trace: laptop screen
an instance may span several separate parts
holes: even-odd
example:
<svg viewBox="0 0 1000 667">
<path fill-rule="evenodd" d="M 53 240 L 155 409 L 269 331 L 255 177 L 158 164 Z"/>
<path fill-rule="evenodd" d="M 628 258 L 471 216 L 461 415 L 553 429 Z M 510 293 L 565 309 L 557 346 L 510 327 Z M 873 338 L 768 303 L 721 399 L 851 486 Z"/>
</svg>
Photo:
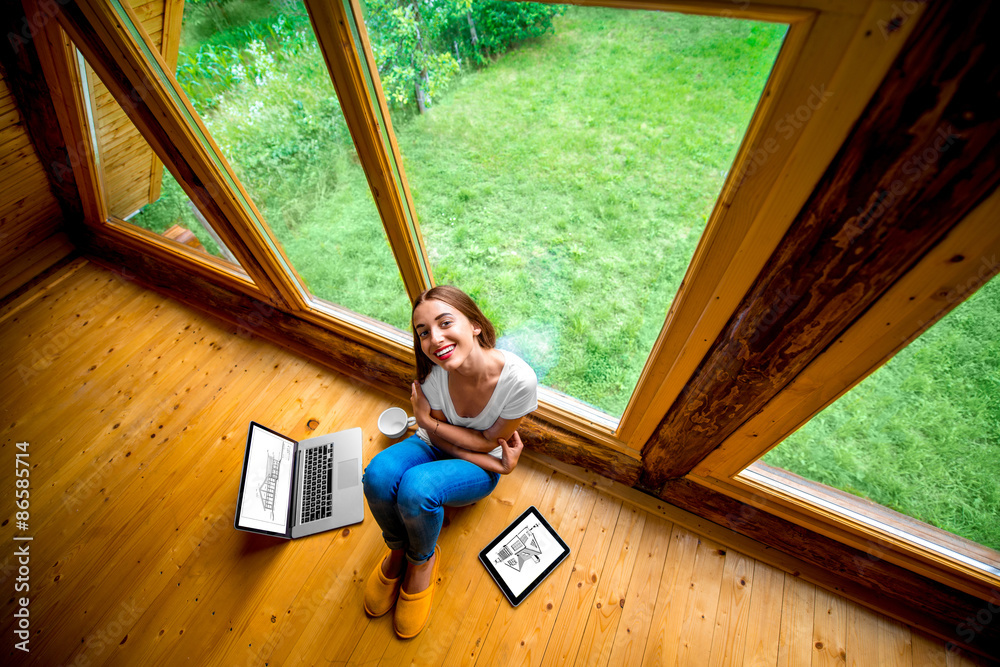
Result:
<svg viewBox="0 0 1000 667">
<path fill-rule="evenodd" d="M 294 441 L 252 422 L 250 427 L 236 518 L 236 527 L 285 535 L 291 533 L 289 505 L 291 501 Z"/>
</svg>

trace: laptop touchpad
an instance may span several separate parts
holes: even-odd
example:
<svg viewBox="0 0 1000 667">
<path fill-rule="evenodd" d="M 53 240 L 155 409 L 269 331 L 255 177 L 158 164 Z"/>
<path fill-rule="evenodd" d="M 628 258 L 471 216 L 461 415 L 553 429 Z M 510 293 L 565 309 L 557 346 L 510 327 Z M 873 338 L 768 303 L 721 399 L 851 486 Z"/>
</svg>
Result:
<svg viewBox="0 0 1000 667">
<path fill-rule="evenodd" d="M 337 481 L 338 489 L 346 489 L 359 485 L 358 472 L 358 458 L 353 458 L 338 463 L 338 468 Z"/>
</svg>

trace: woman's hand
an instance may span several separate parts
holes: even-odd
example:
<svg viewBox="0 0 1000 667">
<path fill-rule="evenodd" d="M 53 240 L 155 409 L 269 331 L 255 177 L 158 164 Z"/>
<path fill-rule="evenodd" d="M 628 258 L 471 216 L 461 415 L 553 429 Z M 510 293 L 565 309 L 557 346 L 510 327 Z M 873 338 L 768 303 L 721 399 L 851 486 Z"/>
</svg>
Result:
<svg viewBox="0 0 1000 667">
<path fill-rule="evenodd" d="M 429 429 L 433 427 L 435 421 L 431 415 L 431 408 L 425 396 L 419 383 L 414 381 L 411 386 L 411 405 L 417 425 L 425 429 Z"/>
<path fill-rule="evenodd" d="M 502 450 L 501 464 L 502 468 L 501 474 L 509 474 L 516 466 L 520 455 L 523 449 L 523 444 L 517 431 L 514 431 L 510 439 L 510 443 L 503 439 L 497 439 L 500 445 Z"/>
</svg>

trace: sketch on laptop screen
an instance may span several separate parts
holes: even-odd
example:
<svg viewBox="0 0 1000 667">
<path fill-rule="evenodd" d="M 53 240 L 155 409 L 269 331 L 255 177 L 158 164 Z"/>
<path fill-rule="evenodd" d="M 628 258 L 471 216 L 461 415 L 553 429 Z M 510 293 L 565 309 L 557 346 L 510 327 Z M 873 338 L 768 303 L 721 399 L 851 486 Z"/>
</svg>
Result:
<svg viewBox="0 0 1000 667">
<path fill-rule="evenodd" d="M 240 509 L 240 526 L 282 533 L 287 531 L 288 504 L 290 499 L 293 447 L 293 443 L 267 431 L 255 427 L 247 460 L 242 505 Z"/>
</svg>

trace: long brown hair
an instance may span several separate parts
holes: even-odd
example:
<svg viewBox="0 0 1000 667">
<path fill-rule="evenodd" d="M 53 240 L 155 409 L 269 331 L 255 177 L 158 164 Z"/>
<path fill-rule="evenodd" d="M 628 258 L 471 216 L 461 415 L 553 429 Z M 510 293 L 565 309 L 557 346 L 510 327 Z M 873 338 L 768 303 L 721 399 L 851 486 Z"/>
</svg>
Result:
<svg viewBox="0 0 1000 667">
<path fill-rule="evenodd" d="M 443 302 L 455 308 L 470 320 L 473 325 L 481 330 L 476 338 L 481 348 L 491 349 L 495 347 L 496 341 L 496 335 L 494 327 L 490 321 L 482 312 L 475 302 L 463 291 L 451 285 L 440 285 L 425 291 L 416 297 L 413 304 L 413 312 L 423 302 L 429 300 L 435 300 Z M 418 382 L 423 383 L 435 364 L 422 350 L 419 337 L 414 327 L 411 313 L 411 329 L 413 336 Z"/>
</svg>

